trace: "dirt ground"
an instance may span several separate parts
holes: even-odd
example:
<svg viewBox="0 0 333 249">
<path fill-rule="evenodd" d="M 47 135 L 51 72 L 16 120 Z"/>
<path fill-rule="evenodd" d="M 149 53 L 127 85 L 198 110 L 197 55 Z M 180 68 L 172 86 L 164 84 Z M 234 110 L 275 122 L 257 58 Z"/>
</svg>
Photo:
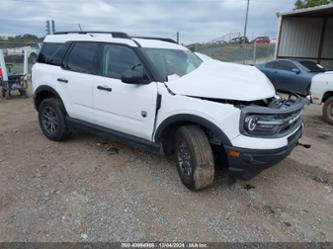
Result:
<svg viewBox="0 0 333 249">
<path fill-rule="evenodd" d="M 333 128 L 321 120 L 321 110 L 319 106 L 307 107 L 304 114 L 305 132 L 302 142 L 312 144 L 311 149 L 297 147 L 287 159 L 247 182 L 238 181 L 230 187 L 225 172 L 219 170 L 213 187 L 200 192 L 191 192 L 181 184 L 174 163 L 165 157 L 134 149 L 129 146 L 108 141 L 98 137 L 81 133 L 74 134 L 68 141 L 60 143 L 49 141 L 42 134 L 37 123 L 37 114 L 33 107 L 32 98 L 13 97 L 9 100 L 0 100 L 0 241 L 156 241 L 333 241 Z"/>
</svg>

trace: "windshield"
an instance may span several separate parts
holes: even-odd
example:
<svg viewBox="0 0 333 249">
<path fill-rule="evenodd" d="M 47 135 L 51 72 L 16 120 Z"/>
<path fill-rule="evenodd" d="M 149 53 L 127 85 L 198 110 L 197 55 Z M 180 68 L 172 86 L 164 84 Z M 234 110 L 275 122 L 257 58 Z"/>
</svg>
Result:
<svg viewBox="0 0 333 249">
<path fill-rule="evenodd" d="M 143 50 L 155 66 L 163 76 L 169 80 L 181 77 L 191 72 L 200 66 L 202 62 L 200 58 L 190 51 L 177 49 L 169 49 L 147 48 L 143 48 Z"/>
<path fill-rule="evenodd" d="M 313 72 L 324 72 L 326 71 L 322 65 L 321 67 L 321 65 L 311 61 L 300 61 L 300 62 L 308 71 Z"/>
</svg>

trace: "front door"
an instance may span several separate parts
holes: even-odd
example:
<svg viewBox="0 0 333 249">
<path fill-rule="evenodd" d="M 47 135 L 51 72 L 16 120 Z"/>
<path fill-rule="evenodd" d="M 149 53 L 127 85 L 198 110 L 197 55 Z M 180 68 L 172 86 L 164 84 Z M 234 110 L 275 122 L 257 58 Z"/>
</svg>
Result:
<svg viewBox="0 0 333 249">
<path fill-rule="evenodd" d="M 293 63 L 289 61 L 283 60 L 279 61 L 278 60 L 275 64 L 274 81 L 277 83 L 279 90 L 296 93 L 302 93 L 303 89 L 302 90 L 304 83 L 302 83 L 304 80 L 301 71 L 297 72 L 294 72 L 293 69 L 297 69 L 299 70 L 297 66 Z"/>
<path fill-rule="evenodd" d="M 104 44 L 102 48 L 101 59 L 101 68 L 100 72 L 101 76 L 97 77 L 94 83 L 93 92 L 94 105 L 96 117 L 99 125 L 124 133 L 136 136 L 144 139 L 151 140 L 154 127 L 155 114 L 156 110 L 157 90 L 157 83 L 153 82 L 144 85 L 136 84 L 126 84 L 121 81 L 121 76 L 124 71 L 132 69 L 145 71 L 144 66 L 135 52 L 131 47 L 125 45 L 115 44 Z"/>
</svg>

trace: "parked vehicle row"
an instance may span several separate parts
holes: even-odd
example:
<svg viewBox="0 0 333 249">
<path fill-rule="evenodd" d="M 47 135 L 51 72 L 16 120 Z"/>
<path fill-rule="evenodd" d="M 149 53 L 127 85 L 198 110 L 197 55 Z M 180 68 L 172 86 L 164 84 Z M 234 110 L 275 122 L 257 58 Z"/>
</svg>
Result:
<svg viewBox="0 0 333 249">
<path fill-rule="evenodd" d="M 253 177 L 261 171 L 283 160 L 293 150 L 302 134 L 303 128 L 301 115 L 305 102 L 303 98 L 295 98 L 284 99 L 277 95 L 275 89 L 267 77 L 254 67 L 216 61 L 205 57 L 203 60 L 186 48 L 170 41 L 160 40 L 156 38 L 134 38 L 123 33 L 79 32 L 77 33 L 63 33 L 52 35 L 46 37 L 37 62 L 32 68 L 32 81 L 35 106 L 39 114 L 40 127 L 45 136 L 52 140 L 59 141 L 66 139 L 73 128 L 83 129 L 105 136 L 174 156 L 180 177 L 185 186 L 192 190 L 198 190 L 209 186 L 213 183 L 215 175 L 215 157 L 221 158 L 231 176 L 246 179 Z"/>
<path fill-rule="evenodd" d="M 228 41 L 224 40 L 224 37 L 219 38 L 212 41 L 210 43 L 223 45 L 232 44 L 254 44 L 254 43 L 262 45 L 263 44 L 269 44 L 272 42 L 269 36 L 259 36 L 251 40 L 249 38 L 245 36 L 239 36 L 232 38 L 229 40 Z"/>
<path fill-rule="evenodd" d="M 261 44 L 270 44 L 271 42 L 270 38 L 267 36 L 261 36 L 257 37 L 251 41 L 247 38 L 249 37 L 241 36 L 240 37 L 236 37 L 230 40 L 228 43 L 233 44 L 244 44 L 242 43 L 248 44 L 252 43 Z"/>
<path fill-rule="evenodd" d="M 257 68 L 263 72 L 270 80 L 278 91 L 289 93 L 295 93 L 305 97 L 306 96 L 311 96 L 311 99 L 314 104 L 323 104 L 323 118 L 328 123 L 333 124 L 333 71 L 326 71 L 324 67 L 312 61 L 304 60 L 278 59 L 278 60 L 272 61 L 258 65 Z"/>
</svg>

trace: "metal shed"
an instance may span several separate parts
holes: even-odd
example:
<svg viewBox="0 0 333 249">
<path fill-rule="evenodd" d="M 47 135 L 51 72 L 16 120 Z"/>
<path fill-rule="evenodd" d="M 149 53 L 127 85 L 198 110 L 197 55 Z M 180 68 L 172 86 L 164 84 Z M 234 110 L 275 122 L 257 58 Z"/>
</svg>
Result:
<svg viewBox="0 0 333 249">
<path fill-rule="evenodd" d="M 279 13 L 279 22 L 278 39 L 275 56 L 277 59 L 282 58 L 292 58 L 306 60 L 311 60 L 321 64 L 329 70 L 333 70 L 333 4 L 298 10 L 283 13 Z"/>
</svg>

